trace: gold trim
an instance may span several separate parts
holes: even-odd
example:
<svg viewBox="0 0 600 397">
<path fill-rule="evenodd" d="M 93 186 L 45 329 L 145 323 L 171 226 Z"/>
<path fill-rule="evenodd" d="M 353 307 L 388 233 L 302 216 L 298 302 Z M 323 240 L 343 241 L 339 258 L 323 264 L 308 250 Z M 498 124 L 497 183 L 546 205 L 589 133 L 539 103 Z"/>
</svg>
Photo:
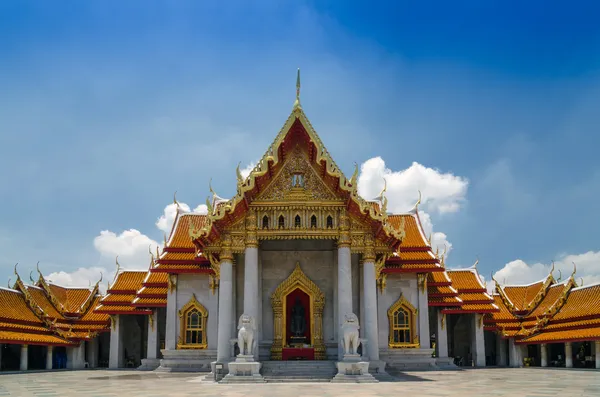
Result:
<svg viewBox="0 0 600 397">
<path fill-rule="evenodd" d="M 149 318 L 149 324 L 152 331 L 154 331 L 154 317 L 155 311 L 154 311 L 148 316 Z"/>
<path fill-rule="evenodd" d="M 442 313 L 441 322 L 441 330 L 444 330 L 445 329 L 446 315 L 445 313 Z"/>
<path fill-rule="evenodd" d="M 424 273 L 420 273 L 416 276 L 418 277 L 418 282 L 419 290 L 420 290 L 422 294 L 424 294 L 427 288 L 427 274 Z"/>
<path fill-rule="evenodd" d="M 399 298 L 395 303 L 391 305 L 387 312 L 389 325 L 389 336 L 388 344 L 389 348 L 419 348 L 420 346 L 418 335 L 416 333 L 416 317 L 417 311 L 415 307 L 401 294 Z M 395 342 L 393 336 L 394 313 L 403 308 L 409 314 L 408 318 L 410 335 L 412 339 L 412 343 L 405 343 Z"/>
<path fill-rule="evenodd" d="M 322 322 L 323 309 L 325 302 L 325 298 L 323 293 L 316 284 L 305 275 L 300 266 L 299 262 L 297 262 L 294 270 L 289 277 L 280 284 L 272 295 L 271 300 L 274 316 L 274 338 L 271 350 L 271 360 L 282 360 L 282 350 L 285 346 L 286 336 L 286 298 L 288 294 L 298 288 L 310 296 L 310 312 L 312 320 L 311 325 L 311 344 L 314 348 L 315 360 L 325 360 L 325 347 L 323 339 Z"/>
<path fill-rule="evenodd" d="M 206 328 L 208 313 L 207 309 L 196 299 L 195 293 L 189 300 L 178 312 L 180 320 L 180 334 L 178 340 L 177 349 L 205 349 L 207 346 L 207 326 Z M 185 339 L 187 315 L 188 311 L 195 309 L 199 311 L 201 315 L 202 329 L 202 342 L 194 344 L 186 344 Z"/>
</svg>

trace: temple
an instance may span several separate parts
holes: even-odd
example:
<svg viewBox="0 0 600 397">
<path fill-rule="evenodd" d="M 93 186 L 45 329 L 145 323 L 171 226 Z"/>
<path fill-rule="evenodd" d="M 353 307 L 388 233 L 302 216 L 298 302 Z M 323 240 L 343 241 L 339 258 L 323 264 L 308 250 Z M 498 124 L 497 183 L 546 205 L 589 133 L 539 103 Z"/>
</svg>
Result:
<svg viewBox="0 0 600 397">
<path fill-rule="evenodd" d="M 460 366 L 552 366 L 600 368 L 600 285 L 577 286 L 574 273 L 565 280 L 556 280 L 552 273 L 539 282 L 526 286 L 496 285 L 491 294 L 475 266 L 462 269 L 446 269 L 444 253 L 434 251 L 419 219 L 419 201 L 407 214 L 388 213 L 385 187 L 377 197 L 360 197 L 357 187 L 358 167 L 349 178 L 341 172 L 306 116 L 300 102 L 300 81 L 298 76 L 296 100 L 291 113 L 263 157 L 246 177 L 238 170 L 234 197 L 222 198 L 210 188 L 206 215 L 179 211 L 161 251 L 151 255 L 148 271 L 118 269 L 104 296 L 99 293 L 98 284 L 89 288 L 67 288 L 52 284 L 39 272 L 38 280 L 26 285 L 19 276 L 12 288 L 0 288 L 0 366 L 2 370 L 69 368 L 135 368 L 160 371 L 220 372 L 233 382 L 236 375 L 261 381 L 308 373 L 312 378 L 365 380 L 409 369 L 430 369 Z"/>
</svg>

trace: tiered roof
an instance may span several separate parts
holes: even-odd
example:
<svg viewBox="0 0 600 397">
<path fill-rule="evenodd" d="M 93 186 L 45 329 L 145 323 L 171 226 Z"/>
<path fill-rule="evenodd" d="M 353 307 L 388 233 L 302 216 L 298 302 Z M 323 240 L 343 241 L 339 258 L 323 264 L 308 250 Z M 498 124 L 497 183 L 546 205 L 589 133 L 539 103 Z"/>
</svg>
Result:
<svg viewBox="0 0 600 397">
<path fill-rule="evenodd" d="M 100 298 L 96 284 L 95 288 L 69 288 L 47 283 L 40 271 L 40 277 L 36 285 L 25 284 L 16 272 L 17 280 L 12 289 L 0 288 L 0 343 L 6 343 L 50 345 L 72 345 L 94 337 L 97 333 L 108 331 L 108 316 L 96 316 L 90 317 L 90 307 L 92 302 Z"/>
<path fill-rule="evenodd" d="M 442 272 L 444 268 L 440 260 L 433 251 L 430 241 L 426 238 L 418 213 L 418 203 L 413 210 L 408 214 L 388 215 L 388 222 L 393 228 L 399 232 L 404 229 L 404 237 L 400 244 L 399 251 L 388 259 L 382 273 L 404 273 L 408 272 L 415 273 Z"/>
<path fill-rule="evenodd" d="M 137 293 L 142 287 L 144 281 L 148 275 L 148 271 L 123 271 L 117 270 L 114 281 L 108 288 L 107 293 L 99 302 L 93 312 L 100 314 L 116 315 L 121 314 L 143 315 L 152 314 L 151 310 L 135 307 L 132 302 L 137 298 Z"/>
</svg>

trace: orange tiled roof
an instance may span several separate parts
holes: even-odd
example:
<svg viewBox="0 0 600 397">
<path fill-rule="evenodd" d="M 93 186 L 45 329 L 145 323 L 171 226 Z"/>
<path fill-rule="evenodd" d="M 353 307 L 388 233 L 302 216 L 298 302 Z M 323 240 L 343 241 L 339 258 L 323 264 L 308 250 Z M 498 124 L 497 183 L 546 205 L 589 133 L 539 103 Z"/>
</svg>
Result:
<svg viewBox="0 0 600 397">
<path fill-rule="evenodd" d="M 18 330 L 14 332 L 22 331 L 43 332 L 48 332 L 48 330 L 45 326 L 39 325 L 27 325 L 15 323 L 10 322 L 0 321 L 0 330 L 7 330 L 9 331 Z"/>
<path fill-rule="evenodd" d="M 95 313 L 110 314 L 149 314 L 145 311 L 142 311 L 128 304 L 129 305 L 100 305 L 95 309 Z"/>
<path fill-rule="evenodd" d="M 481 313 L 494 312 L 498 310 L 498 306 L 492 303 L 476 304 L 463 303 L 461 306 L 461 310 L 466 312 Z"/>
<path fill-rule="evenodd" d="M 549 287 L 544 295 L 543 299 L 535 307 L 535 309 L 526 317 L 540 317 L 542 316 L 555 305 L 557 304 L 559 299 L 562 297 L 565 290 L 565 283 L 556 284 Z"/>
<path fill-rule="evenodd" d="M 498 312 L 491 313 L 491 317 L 489 320 L 494 323 L 497 322 L 518 321 L 517 317 L 505 306 L 500 296 L 495 294 L 493 297 L 495 305 L 499 308 Z"/>
<path fill-rule="evenodd" d="M 139 297 L 148 296 L 155 296 L 166 297 L 167 295 L 167 291 L 168 287 L 166 286 L 164 287 L 143 287 L 137 292 L 137 296 Z"/>
<path fill-rule="evenodd" d="M 600 326 L 594 327 L 579 329 L 573 329 L 553 331 L 549 332 L 545 331 L 519 341 L 519 343 L 541 343 L 546 342 L 551 343 L 571 341 L 585 341 L 600 340 Z"/>
<path fill-rule="evenodd" d="M 89 299 L 92 292 L 89 288 L 68 288 L 60 286 L 53 284 L 47 284 L 51 290 L 53 295 L 57 298 L 64 308 L 67 313 L 79 313 L 82 306 Z"/>
<path fill-rule="evenodd" d="M 159 262 L 160 264 L 160 261 L 188 261 L 192 262 L 195 261 L 196 256 L 195 252 L 166 252 L 160 256 Z"/>
<path fill-rule="evenodd" d="M 578 319 L 585 317 L 600 317 L 600 295 L 600 284 L 576 288 L 571 290 L 565 303 L 557 314 L 553 317 L 553 321 L 562 321 Z"/>
<path fill-rule="evenodd" d="M 439 295 L 444 295 L 457 296 L 458 294 L 456 290 L 452 287 L 450 286 L 428 286 L 428 296 L 432 296 L 431 297 Z"/>
<path fill-rule="evenodd" d="M 398 230 L 400 229 L 402 223 L 402 219 L 404 219 L 404 229 L 406 234 L 400 246 L 401 252 L 403 248 L 413 248 L 417 247 L 422 248 L 429 248 L 430 246 L 426 238 L 422 232 L 422 229 L 419 224 L 420 223 L 417 219 L 417 215 L 411 214 L 400 214 L 396 215 L 388 215 L 388 223 L 393 227 Z"/>
<path fill-rule="evenodd" d="M 481 292 L 477 293 L 460 293 L 459 295 L 462 300 L 466 303 L 473 303 L 477 302 L 484 303 L 493 303 L 493 299 L 486 293 L 482 293 Z"/>
<path fill-rule="evenodd" d="M 428 273 L 427 278 L 428 276 L 427 281 L 428 285 L 440 284 L 447 285 L 452 285 L 452 282 L 447 273 L 447 271 L 443 271 L 445 272 L 434 272 Z"/>
<path fill-rule="evenodd" d="M 137 307 L 166 307 L 167 303 L 167 297 L 161 298 L 138 297 L 133 301 L 133 305 Z"/>
<path fill-rule="evenodd" d="M 48 345 L 71 345 L 71 343 L 63 339 L 53 335 L 50 335 L 35 333 L 15 332 L 9 331 L 0 331 L 0 342 L 5 343 L 11 343 Z"/>
<path fill-rule="evenodd" d="M 469 269 L 448 269 L 447 272 L 452 282 L 452 284 L 459 292 L 464 291 L 479 291 L 483 292 L 486 291 L 486 288 L 482 282 L 475 268 Z"/>
<path fill-rule="evenodd" d="M 131 303 L 136 296 L 135 294 L 113 294 L 109 293 L 109 294 L 105 296 L 101 299 L 100 303 L 104 305 L 112 305 L 127 304 Z"/>
<path fill-rule="evenodd" d="M 167 242 L 167 247 L 182 248 L 194 248 L 194 245 L 189 235 L 190 222 L 196 230 L 204 227 L 206 220 L 206 215 L 191 213 L 186 213 L 184 214 L 178 214 L 173 226 L 170 237 Z"/>
<path fill-rule="evenodd" d="M 109 316 L 105 314 L 95 313 L 94 310 L 100 302 L 101 298 L 100 296 L 96 296 L 92 302 L 89 310 L 78 320 L 81 322 L 105 322 L 105 323 L 109 321 Z"/>
<path fill-rule="evenodd" d="M 146 277 L 143 282 L 144 287 L 145 286 L 156 285 L 162 285 L 167 286 L 168 284 L 168 274 L 166 273 L 153 272 L 149 271 L 146 276 Z"/>
<path fill-rule="evenodd" d="M 33 299 L 36 304 L 43 310 L 44 314 L 52 318 L 60 319 L 64 318 L 62 314 L 58 312 L 52 303 L 51 303 L 43 289 L 41 288 L 29 285 L 30 286 L 26 286 L 29 293 Z"/>
<path fill-rule="evenodd" d="M 0 288 L 0 319 L 11 322 L 11 320 L 22 321 L 35 325 L 43 323 L 29 308 L 24 300 L 24 297 L 22 293 L 17 291 L 3 288 Z"/>
<path fill-rule="evenodd" d="M 118 274 L 116 279 L 109 288 L 107 292 L 110 293 L 120 292 L 121 293 L 128 293 L 135 294 L 136 291 L 141 288 L 143 282 L 146 276 L 147 272 L 145 271 L 123 271 Z"/>
<path fill-rule="evenodd" d="M 432 297 L 428 298 L 429 306 L 459 306 L 463 303 L 462 302 L 458 297 L 454 297 L 445 296 L 441 297 Z"/>
<path fill-rule="evenodd" d="M 212 272 L 212 270 L 208 264 L 195 263 L 183 264 L 177 263 L 179 264 L 170 264 L 158 263 L 152 270 L 152 272 L 166 272 L 164 273 L 174 272 L 175 273 L 183 271 L 191 272 L 198 271 L 202 270 L 208 272 Z"/>
</svg>

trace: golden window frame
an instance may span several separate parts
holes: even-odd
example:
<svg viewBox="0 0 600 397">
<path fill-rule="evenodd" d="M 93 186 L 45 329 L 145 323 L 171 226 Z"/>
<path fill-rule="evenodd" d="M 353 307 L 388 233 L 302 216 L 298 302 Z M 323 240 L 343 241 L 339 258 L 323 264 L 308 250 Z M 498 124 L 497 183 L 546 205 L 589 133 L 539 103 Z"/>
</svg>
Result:
<svg viewBox="0 0 600 397">
<path fill-rule="evenodd" d="M 387 312 L 389 325 L 389 335 L 388 348 L 419 348 L 420 346 L 419 339 L 416 330 L 416 319 L 418 311 L 401 293 L 399 298 L 395 303 L 391 305 Z M 395 327 L 395 313 L 400 310 L 403 310 L 407 315 L 408 326 L 404 327 Z M 398 342 L 394 340 L 394 330 L 409 331 L 409 337 L 410 341 L 406 342 Z"/>
<path fill-rule="evenodd" d="M 194 293 L 192 297 L 178 312 L 180 320 L 180 334 L 177 346 L 177 349 L 207 349 L 207 325 L 208 311 L 196 298 Z M 200 327 L 192 329 L 188 327 L 188 315 L 195 309 L 201 316 L 200 323 Z M 186 334 L 188 330 L 194 332 L 201 331 L 202 335 L 201 341 L 198 343 L 186 343 Z"/>
</svg>

